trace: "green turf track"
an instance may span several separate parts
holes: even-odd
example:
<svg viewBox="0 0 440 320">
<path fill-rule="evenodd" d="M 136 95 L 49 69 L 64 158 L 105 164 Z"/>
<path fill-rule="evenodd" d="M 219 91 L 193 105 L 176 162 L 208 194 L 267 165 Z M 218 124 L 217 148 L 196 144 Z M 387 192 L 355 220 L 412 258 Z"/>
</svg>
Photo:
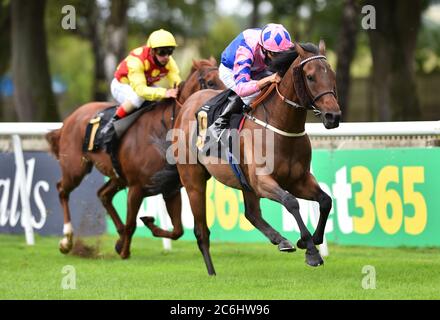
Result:
<svg viewBox="0 0 440 320">
<path fill-rule="evenodd" d="M 131 258 L 123 262 L 112 249 L 116 238 L 109 236 L 87 239 L 87 244 L 99 244 L 100 254 L 98 258 L 88 259 L 70 255 L 64 256 L 57 250 L 58 238 L 48 237 L 37 237 L 35 247 L 27 247 L 23 236 L 0 235 L 0 299 L 201 299 L 205 300 L 230 299 L 269 299 L 286 300 L 309 299 L 440 299 L 440 249 L 420 249 L 408 248 L 388 249 L 329 245 L 330 256 L 325 259 L 325 265 L 317 268 L 308 267 L 304 262 L 304 252 L 280 253 L 272 244 L 211 243 L 211 252 L 217 273 L 217 277 L 209 277 L 195 242 L 181 241 L 173 242 L 173 251 L 163 252 L 161 241 L 156 239 L 134 238 Z M 62 268 L 67 265 L 73 265 L 76 271 L 76 290 L 64 290 L 61 286 L 63 276 Z M 374 266 L 376 273 L 376 289 L 362 289 L 362 268 L 366 265 Z"/>
</svg>

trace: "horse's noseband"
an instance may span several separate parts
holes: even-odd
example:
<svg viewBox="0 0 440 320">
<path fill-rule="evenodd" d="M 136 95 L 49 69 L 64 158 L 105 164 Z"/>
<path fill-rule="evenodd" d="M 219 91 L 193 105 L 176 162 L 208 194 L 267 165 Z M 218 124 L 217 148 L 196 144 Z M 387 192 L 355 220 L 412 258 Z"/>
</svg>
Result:
<svg viewBox="0 0 440 320">
<path fill-rule="evenodd" d="M 328 94 L 332 94 L 335 98 L 337 98 L 336 94 L 334 90 L 330 90 L 332 91 L 326 91 L 318 94 L 314 97 L 311 98 L 310 108 L 307 109 L 312 109 L 316 115 L 322 114 L 321 113 L 321 112 L 315 104 L 319 99 Z M 305 60 L 301 61 L 300 66 L 303 69 L 304 65 L 311 61 L 319 59 L 320 60 L 327 60 L 327 57 L 323 55 L 317 55 L 305 59 Z M 311 97 L 310 89 L 309 91 L 309 89 L 307 85 L 306 84 L 307 92 Z M 307 83 L 305 79 L 304 80 L 305 84 Z"/>
<path fill-rule="evenodd" d="M 332 94 L 336 99 L 336 93 L 333 91 L 326 91 L 322 93 L 321 93 L 314 97 L 311 103 L 312 105 L 316 107 L 315 104 L 315 102 L 319 100 L 319 99 L 325 95 L 330 94 Z"/>
</svg>

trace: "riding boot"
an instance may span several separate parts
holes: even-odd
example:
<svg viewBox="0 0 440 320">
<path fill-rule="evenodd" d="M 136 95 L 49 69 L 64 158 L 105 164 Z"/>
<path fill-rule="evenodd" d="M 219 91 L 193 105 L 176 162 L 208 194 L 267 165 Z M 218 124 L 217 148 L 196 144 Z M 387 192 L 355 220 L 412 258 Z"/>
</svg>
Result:
<svg viewBox="0 0 440 320">
<path fill-rule="evenodd" d="M 242 112 L 243 110 L 243 102 L 239 95 L 232 97 L 232 98 L 227 106 L 219 117 L 209 128 L 210 134 L 211 132 L 211 137 L 217 141 L 219 141 L 225 129 L 228 127 L 232 114 Z"/>
<path fill-rule="evenodd" d="M 113 138 L 115 134 L 114 122 L 120 119 L 120 118 L 116 113 L 102 129 L 101 132 L 102 137 L 103 135 L 103 143 L 107 152 L 110 153 L 112 148 L 112 144 Z"/>
</svg>

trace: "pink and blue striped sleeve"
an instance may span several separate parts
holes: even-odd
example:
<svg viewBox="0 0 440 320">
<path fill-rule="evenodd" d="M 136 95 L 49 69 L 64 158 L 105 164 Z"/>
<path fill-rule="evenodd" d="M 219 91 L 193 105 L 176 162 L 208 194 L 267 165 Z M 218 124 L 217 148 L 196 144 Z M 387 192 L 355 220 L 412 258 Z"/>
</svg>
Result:
<svg viewBox="0 0 440 320">
<path fill-rule="evenodd" d="M 233 70 L 236 87 L 235 91 L 239 96 L 244 97 L 251 95 L 259 91 L 259 89 L 257 85 L 257 81 L 251 79 L 251 67 L 254 60 L 253 54 L 251 50 L 248 46 L 239 46 L 239 47 L 236 53 L 234 65 Z"/>
</svg>

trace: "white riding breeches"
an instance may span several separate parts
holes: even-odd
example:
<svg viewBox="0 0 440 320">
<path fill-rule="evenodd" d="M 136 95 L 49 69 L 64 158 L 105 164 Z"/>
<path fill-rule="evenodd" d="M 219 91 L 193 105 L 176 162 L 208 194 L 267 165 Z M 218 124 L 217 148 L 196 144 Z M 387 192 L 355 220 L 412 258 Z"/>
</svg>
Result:
<svg viewBox="0 0 440 320">
<path fill-rule="evenodd" d="M 220 64 L 219 69 L 219 76 L 221 80 L 225 85 L 227 88 L 232 89 L 235 93 L 236 91 L 236 86 L 234 78 L 234 74 L 232 70 L 226 67 L 222 64 Z M 242 96 L 242 100 L 246 105 L 250 105 L 250 103 L 258 96 L 260 92 L 257 92 L 249 96 L 243 97 Z"/>
<path fill-rule="evenodd" d="M 116 101 L 120 104 L 121 104 L 128 100 L 135 108 L 139 108 L 143 103 L 146 100 L 141 97 L 138 96 L 130 85 L 120 83 L 116 78 L 112 80 L 111 87 L 111 91 L 112 95 Z"/>
</svg>

